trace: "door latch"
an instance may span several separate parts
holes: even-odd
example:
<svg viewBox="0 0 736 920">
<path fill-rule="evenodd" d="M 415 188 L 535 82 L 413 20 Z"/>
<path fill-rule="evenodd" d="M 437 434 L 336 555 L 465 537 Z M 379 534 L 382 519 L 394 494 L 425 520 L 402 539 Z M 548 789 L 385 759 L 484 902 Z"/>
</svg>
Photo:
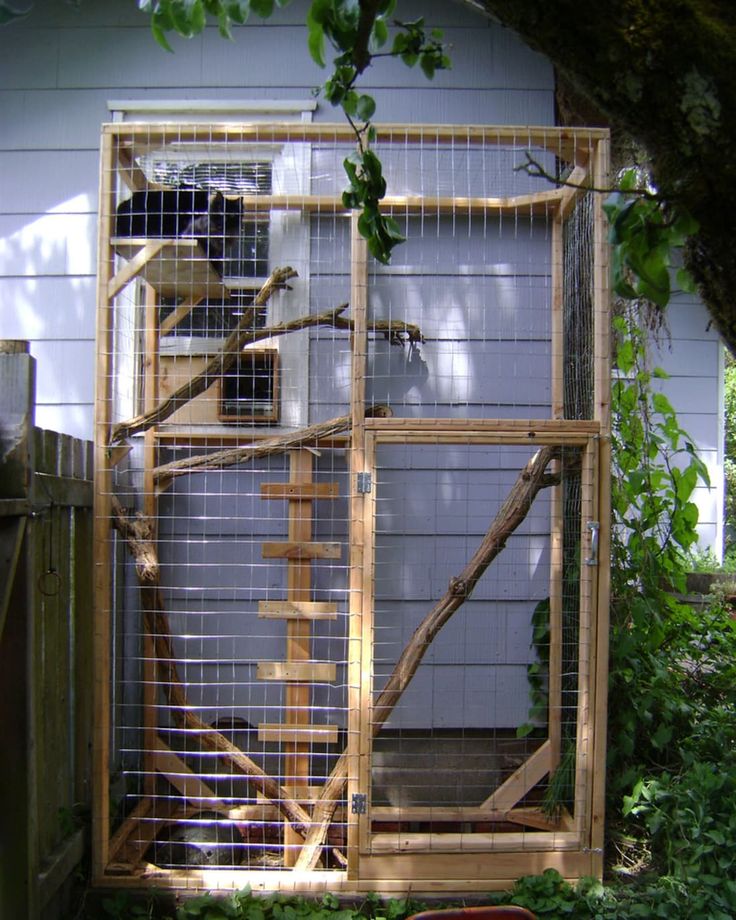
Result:
<svg viewBox="0 0 736 920">
<path fill-rule="evenodd" d="M 600 523 L 597 521 L 589 521 L 586 526 L 590 536 L 590 555 L 583 560 L 587 566 L 598 566 L 599 538 Z"/>
</svg>

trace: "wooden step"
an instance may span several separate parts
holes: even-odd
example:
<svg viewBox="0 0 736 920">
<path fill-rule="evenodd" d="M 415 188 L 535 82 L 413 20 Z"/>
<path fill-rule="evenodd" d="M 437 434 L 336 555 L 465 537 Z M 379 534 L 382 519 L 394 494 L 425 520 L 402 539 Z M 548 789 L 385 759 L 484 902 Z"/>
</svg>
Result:
<svg viewBox="0 0 736 920">
<path fill-rule="evenodd" d="M 329 543 L 298 541 L 263 542 L 262 547 L 262 558 L 283 558 L 295 560 L 320 559 L 340 559 L 342 551 L 341 543 Z"/>
<path fill-rule="evenodd" d="M 333 603 L 279 600 L 280 601 L 260 601 L 258 605 L 258 618 L 267 618 L 291 620 L 320 620 L 337 619 L 337 605 Z"/>
<path fill-rule="evenodd" d="M 258 727 L 258 741 L 263 742 L 304 743 L 320 743 L 329 744 L 336 743 L 338 738 L 338 726 L 332 725 L 260 723 Z"/>
<path fill-rule="evenodd" d="M 281 681 L 285 682 L 292 681 L 303 683 L 314 682 L 334 682 L 336 678 L 336 664 L 327 662 L 297 661 L 287 662 L 259 662 L 257 666 L 257 678 L 264 680 Z"/>
<path fill-rule="evenodd" d="M 284 499 L 302 501 L 317 499 L 335 499 L 339 497 L 339 487 L 337 483 L 320 483 L 306 482 L 302 483 L 279 482 L 275 483 L 261 483 L 261 499 Z"/>
</svg>

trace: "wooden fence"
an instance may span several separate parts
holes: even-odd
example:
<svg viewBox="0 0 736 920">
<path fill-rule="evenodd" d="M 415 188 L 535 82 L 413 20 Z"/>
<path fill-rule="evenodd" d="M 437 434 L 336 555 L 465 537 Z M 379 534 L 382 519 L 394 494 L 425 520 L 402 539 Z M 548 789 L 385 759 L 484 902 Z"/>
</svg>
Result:
<svg viewBox="0 0 736 920">
<path fill-rule="evenodd" d="M 90 799 L 92 727 L 92 443 L 34 427 L 35 365 L 25 342 L 0 341 L 0 739 L 0 917 L 56 920 L 67 916 L 70 878 L 83 859 Z"/>
</svg>

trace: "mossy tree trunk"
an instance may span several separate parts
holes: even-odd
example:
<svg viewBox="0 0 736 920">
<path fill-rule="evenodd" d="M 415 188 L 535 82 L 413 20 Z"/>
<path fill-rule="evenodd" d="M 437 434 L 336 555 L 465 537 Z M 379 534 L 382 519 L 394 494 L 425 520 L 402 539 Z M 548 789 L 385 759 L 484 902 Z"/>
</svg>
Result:
<svg viewBox="0 0 736 920">
<path fill-rule="evenodd" d="M 584 5 L 575 0 L 481 0 L 489 14 L 518 33 L 532 47 L 550 57 L 563 78 L 604 116 L 613 129 L 625 132 L 642 145 L 648 153 L 657 187 L 668 200 L 681 203 L 698 221 L 701 229 L 691 240 L 684 255 L 714 321 L 732 351 L 736 353 L 736 79 L 736 4 L 731 0 L 598 0 Z"/>
</svg>

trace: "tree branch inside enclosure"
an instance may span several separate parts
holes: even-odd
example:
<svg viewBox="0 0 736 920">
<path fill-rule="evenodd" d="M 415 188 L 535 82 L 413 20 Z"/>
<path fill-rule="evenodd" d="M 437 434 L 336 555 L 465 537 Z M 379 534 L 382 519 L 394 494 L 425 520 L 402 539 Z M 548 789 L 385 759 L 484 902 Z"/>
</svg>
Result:
<svg viewBox="0 0 736 920">
<path fill-rule="evenodd" d="M 402 653 L 372 710 L 372 735 L 376 735 L 389 717 L 415 673 L 435 636 L 472 592 L 483 573 L 504 548 L 509 537 L 524 520 L 540 490 L 559 482 L 559 476 L 546 474 L 550 461 L 559 457 L 559 447 L 546 446 L 536 453 L 520 473 L 507 498 L 495 517 L 476 551 L 460 574 L 452 579 L 445 594 L 425 616 Z M 296 864 L 295 869 L 313 869 L 316 865 L 339 798 L 344 788 L 347 777 L 347 752 L 342 753 L 314 808 L 312 818 L 313 824 Z"/>
<path fill-rule="evenodd" d="M 352 417 L 345 415 L 289 433 L 265 439 L 254 445 L 239 446 L 205 454 L 173 461 L 155 468 L 153 472 L 154 480 L 159 489 L 165 489 L 174 478 L 191 473 L 225 468 L 295 448 L 324 441 L 350 430 L 352 426 Z M 365 413 L 366 417 L 389 417 L 394 413 L 385 403 L 367 407 Z"/>
<path fill-rule="evenodd" d="M 277 806 L 305 841 L 295 869 L 314 869 L 318 863 L 330 824 L 347 779 L 347 751 L 343 751 L 316 803 L 311 817 L 280 785 L 228 739 L 192 711 L 176 666 L 168 617 L 163 608 L 159 585 L 159 567 L 150 524 L 141 514 L 131 521 L 118 500 L 113 498 L 114 525 L 126 540 L 135 560 L 141 592 L 146 630 L 154 641 L 157 669 L 173 718 L 179 727 L 195 731 L 210 750 L 224 754 L 239 771 L 250 777 L 266 797 Z M 372 732 L 375 737 L 388 719 L 421 663 L 427 650 L 440 630 L 471 594 L 483 573 L 504 548 L 508 539 L 526 517 L 539 491 L 560 482 L 560 476 L 546 473 L 549 463 L 560 456 L 559 447 L 547 446 L 538 451 L 524 467 L 477 549 L 460 574 L 452 578 L 444 595 L 425 616 L 402 653 L 372 710 Z"/>
<path fill-rule="evenodd" d="M 236 769 L 250 778 L 257 787 L 284 815 L 300 835 L 307 836 L 311 818 L 286 790 L 219 731 L 199 717 L 190 705 L 176 665 L 168 616 L 163 607 L 159 583 L 159 569 L 157 552 L 152 540 L 153 531 L 150 523 L 141 514 L 131 521 L 119 501 L 113 496 L 114 526 L 125 539 L 135 560 L 141 593 L 145 630 L 153 640 L 159 681 L 163 689 L 173 719 L 177 727 L 196 733 L 204 746 L 215 752 L 224 754 Z"/>
<path fill-rule="evenodd" d="M 194 398 L 204 392 L 235 364 L 241 351 L 249 344 L 308 328 L 323 325 L 354 332 L 353 321 L 340 315 L 349 307 L 347 303 L 318 314 L 305 316 L 269 327 L 253 329 L 256 310 L 265 305 L 276 290 L 287 287 L 287 281 L 297 274 L 291 267 L 274 270 L 237 326 L 228 337 L 220 350 L 207 364 L 203 370 L 185 383 L 156 407 L 140 415 L 114 426 L 111 435 L 111 443 L 122 440 L 134 434 L 143 432 L 164 421 Z M 393 344 L 402 343 L 405 339 L 411 343 L 422 342 L 421 332 L 417 326 L 400 321 L 388 321 L 376 320 L 371 325 L 372 330 L 383 335 Z"/>
</svg>

